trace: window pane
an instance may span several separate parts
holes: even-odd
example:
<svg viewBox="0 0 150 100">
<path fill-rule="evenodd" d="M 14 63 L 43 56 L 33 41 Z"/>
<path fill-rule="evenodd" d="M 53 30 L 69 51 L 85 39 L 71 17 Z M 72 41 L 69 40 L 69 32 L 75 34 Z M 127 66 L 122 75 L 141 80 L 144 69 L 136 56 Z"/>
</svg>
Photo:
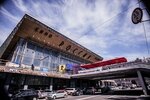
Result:
<svg viewBox="0 0 150 100">
<path fill-rule="evenodd" d="M 34 45 L 30 43 L 28 43 L 27 48 L 26 48 L 23 60 L 23 64 L 32 65 L 32 61 L 34 54 Z"/>
<path fill-rule="evenodd" d="M 21 58 L 20 54 L 19 56 L 18 54 L 15 61 L 15 63 L 20 64 Z"/>
<path fill-rule="evenodd" d="M 33 65 L 36 66 L 40 66 L 40 60 L 38 59 L 34 59 L 34 61 Z"/>
<path fill-rule="evenodd" d="M 43 56 L 42 52 L 42 48 L 40 47 L 36 47 L 35 54 L 35 56 L 33 64 L 36 66 L 40 66 L 40 63 L 43 61 L 41 60 Z"/>
</svg>

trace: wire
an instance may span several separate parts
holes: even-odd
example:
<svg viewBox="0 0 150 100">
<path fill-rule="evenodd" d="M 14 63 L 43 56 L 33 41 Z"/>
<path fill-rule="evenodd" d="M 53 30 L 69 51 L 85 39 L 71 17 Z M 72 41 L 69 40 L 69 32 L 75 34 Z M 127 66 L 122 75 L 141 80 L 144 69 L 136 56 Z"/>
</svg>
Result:
<svg viewBox="0 0 150 100">
<path fill-rule="evenodd" d="M 110 21 L 123 13 L 124 13 L 129 10 L 132 6 L 135 6 L 133 5 L 131 5 L 131 6 L 124 10 L 118 13 L 104 22 L 94 28 L 94 29 L 87 32 L 85 33 L 88 33 L 98 28 L 99 28 L 106 23 L 110 22 Z M 139 2 L 135 3 L 135 5 L 138 4 L 142 1 L 137 1 Z"/>
<path fill-rule="evenodd" d="M 145 39 L 147 49 L 148 55 L 149 53 L 149 47 L 147 37 L 146 31 L 145 27 L 144 22 L 141 22 L 143 27 Z M 139 8 L 141 6 L 139 2 Z M 139 0 L 139 1 L 140 1 L 141 0 Z"/>
<path fill-rule="evenodd" d="M 147 37 L 145 26 L 143 21 L 142 24 L 144 32 L 145 40 L 148 53 L 149 55 L 149 47 Z"/>
</svg>

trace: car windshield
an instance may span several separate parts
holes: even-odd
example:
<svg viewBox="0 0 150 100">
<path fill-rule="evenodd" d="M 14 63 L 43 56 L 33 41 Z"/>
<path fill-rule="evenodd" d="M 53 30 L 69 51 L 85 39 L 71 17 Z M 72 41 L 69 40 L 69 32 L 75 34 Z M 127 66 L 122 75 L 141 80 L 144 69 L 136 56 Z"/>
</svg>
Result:
<svg viewBox="0 0 150 100">
<path fill-rule="evenodd" d="M 93 89 L 95 88 L 90 87 L 86 89 L 89 89 L 87 90 Z"/>
<path fill-rule="evenodd" d="M 66 90 L 75 90 L 72 88 L 66 88 Z"/>
<path fill-rule="evenodd" d="M 50 94 L 52 94 L 57 93 L 55 91 L 51 91 Z"/>
<path fill-rule="evenodd" d="M 57 91 L 57 93 L 64 93 L 64 91 Z"/>
<path fill-rule="evenodd" d="M 45 92 L 53 92 L 50 90 L 45 90 Z"/>
</svg>

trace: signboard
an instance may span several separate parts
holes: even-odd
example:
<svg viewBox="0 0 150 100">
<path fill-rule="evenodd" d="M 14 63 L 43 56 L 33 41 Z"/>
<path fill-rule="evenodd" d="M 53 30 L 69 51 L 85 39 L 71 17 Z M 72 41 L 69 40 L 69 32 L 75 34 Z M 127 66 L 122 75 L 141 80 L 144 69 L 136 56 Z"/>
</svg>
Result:
<svg viewBox="0 0 150 100">
<path fill-rule="evenodd" d="M 143 12 L 141 8 L 137 8 L 133 10 L 135 11 L 132 12 L 132 22 L 135 24 L 137 24 L 142 21 L 143 13 Z"/>
<path fill-rule="evenodd" d="M 66 69 L 66 66 L 64 65 L 59 65 L 59 72 L 64 73 Z"/>
</svg>

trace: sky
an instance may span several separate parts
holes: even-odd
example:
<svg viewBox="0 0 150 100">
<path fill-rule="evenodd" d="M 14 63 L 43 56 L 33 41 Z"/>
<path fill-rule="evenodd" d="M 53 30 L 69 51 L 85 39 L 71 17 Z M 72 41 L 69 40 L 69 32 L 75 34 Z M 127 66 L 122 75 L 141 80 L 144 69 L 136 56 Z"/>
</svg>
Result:
<svg viewBox="0 0 150 100">
<path fill-rule="evenodd" d="M 131 20 L 131 15 L 134 9 L 138 7 L 144 8 L 144 6 L 136 0 L 4 0 L 4 2 L 1 2 L 0 7 L 0 46 L 3 43 L 14 28 L 24 15 L 24 14 L 28 14 L 33 17 L 50 27 L 61 33 L 66 36 L 80 44 L 104 58 L 104 60 L 110 59 L 118 57 L 126 57 L 129 61 L 134 60 L 137 58 L 150 57 L 150 53 L 147 52 L 150 50 L 150 22 L 146 21 L 138 24 L 133 24 Z M 143 10 L 144 15 L 142 21 L 149 19 L 147 12 Z M 148 46 L 146 45 L 146 41 L 145 34 L 146 34 Z M 145 27 L 145 32 L 143 31 Z"/>
</svg>

